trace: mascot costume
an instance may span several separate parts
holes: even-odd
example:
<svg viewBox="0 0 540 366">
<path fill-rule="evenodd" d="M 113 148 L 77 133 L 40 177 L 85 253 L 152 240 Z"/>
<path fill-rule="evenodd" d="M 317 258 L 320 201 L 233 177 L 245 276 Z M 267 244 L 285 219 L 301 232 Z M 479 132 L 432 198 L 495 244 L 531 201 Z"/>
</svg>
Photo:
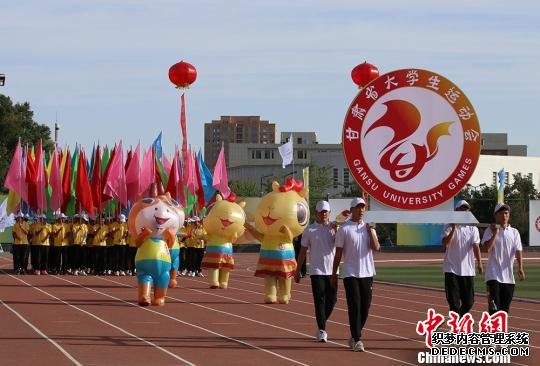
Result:
<svg viewBox="0 0 540 366">
<path fill-rule="evenodd" d="M 218 287 L 224 289 L 228 288 L 229 271 L 234 269 L 234 264 L 232 244 L 244 233 L 245 215 L 243 208 L 245 207 L 245 202 L 236 203 L 236 195 L 232 192 L 229 197 L 225 200 L 218 194 L 216 197 L 216 202 L 207 208 L 207 213 L 203 220 L 203 226 L 206 232 L 207 244 L 201 267 L 207 269 L 210 288 L 214 289 Z"/>
<path fill-rule="evenodd" d="M 181 206 L 167 193 L 159 196 L 144 198 L 135 203 L 130 213 L 128 221 L 129 231 L 136 239 L 137 250 L 135 260 L 138 284 L 138 303 L 142 306 L 147 306 L 151 303 L 160 306 L 164 305 L 168 286 L 170 280 L 171 260 L 169 249 L 173 247 L 178 230 L 184 223 L 185 215 Z M 151 301 L 151 289 L 154 285 L 154 299 Z"/>
<path fill-rule="evenodd" d="M 255 276 L 264 278 L 266 295 L 264 301 L 268 303 L 278 303 L 287 304 L 291 297 L 291 283 L 297 266 L 293 244 L 293 238 L 303 233 L 309 221 L 309 207 L 305 198 L 308 192 L 301 181 L 289 178 L 285 185 L 281 186 L 275 180 L 272 184 L 273 191 L 265 195 L 261 200 L 255 211 L 255 228 L 246 223 L 246 228 L 261 244 L 260 255 Z"/>
</svg>

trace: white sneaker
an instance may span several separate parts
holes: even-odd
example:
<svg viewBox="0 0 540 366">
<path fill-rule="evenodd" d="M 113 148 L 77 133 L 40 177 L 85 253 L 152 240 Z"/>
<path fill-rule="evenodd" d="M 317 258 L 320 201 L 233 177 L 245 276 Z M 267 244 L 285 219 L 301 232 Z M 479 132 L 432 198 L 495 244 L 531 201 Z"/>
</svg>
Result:
<svg viewBox="0 0 540 366">
<path fill-rule="evenodd" d="M 356 352 L 363 352 L 365 351 L 363 343 L 359 340 L 360 341 L 356 342 L 352 348 L 353 351 Z"/>
<path fill-rule="evenodd" d="M 183 276 L 185 276 L 187 274 L 187 270 L 185 269 L 181 271 L 183 272 L 179 273 Z"/>
<path fill-rule="evenodd" d="M 78 270 L 75 270 L 73 273 L 74 276 L 78 276 L 79 274 Z"/>
<path fill-rule="evenodd" d="M 196 273 L 196 276 L 200 277 L 204 277 L 203 273 L 200 271 Z"/>
<path fill-rule="evenodd" d="M 322 342 L 326 343 L 327 341 L 327 332 L 324 330 L 318 330 L 317 336 L 317 340 L 318 342 Z"/>
<path fill-rule="evenodd" d="M 120 276 L 126 276 L 126 273 L 124 271 L 120 271 Z"/>
</svg>

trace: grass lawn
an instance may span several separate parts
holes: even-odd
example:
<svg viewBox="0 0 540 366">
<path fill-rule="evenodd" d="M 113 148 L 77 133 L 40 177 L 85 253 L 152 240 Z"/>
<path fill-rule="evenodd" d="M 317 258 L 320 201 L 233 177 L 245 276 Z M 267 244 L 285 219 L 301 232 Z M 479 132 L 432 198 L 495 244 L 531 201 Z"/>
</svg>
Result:
<svg viewBox="0 0 540 366">
<path fill-rule="evenodd" d="M 399 283 L 418 285 L 437 288 L 444 288 L 444 276 L 441 265 L 403 266 L 387 266 L 377 265 L 375 280 Z M 526 281 L 519 281 L 519 277 L 515 266 L 515 272 L 516 284 L 514 296 L 523 298 L 540 299 L 540 264 L 528 264 L 525 261 L 525 267 Z M 475 289 L 477 293 L 486 292 L 484 280 L 484 274 L 475 276 Z"/>
</svg>

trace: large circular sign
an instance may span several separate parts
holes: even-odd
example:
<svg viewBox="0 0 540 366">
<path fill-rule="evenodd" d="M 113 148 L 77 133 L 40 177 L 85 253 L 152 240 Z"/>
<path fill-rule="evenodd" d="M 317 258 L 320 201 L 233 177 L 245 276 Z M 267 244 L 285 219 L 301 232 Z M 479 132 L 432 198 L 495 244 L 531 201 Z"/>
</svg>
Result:
<svg viewBox="0 0 540 366">
<path fill-rule="evenodd" d="M 363 190 L 382 203 L 396 208 L 417 210 L 437 206 L 454 197 L 465 185 L 472 175 L 480 156 L 481 142 L 479 122 L 474 108 L 461 89 L 444 77 L 431 71 L 416 69 L 402 69 L 385 74 L 377 78 L 360 91 L 349 107 L 343 126 L 343 151 L 350 171 Z"/>
</svg>

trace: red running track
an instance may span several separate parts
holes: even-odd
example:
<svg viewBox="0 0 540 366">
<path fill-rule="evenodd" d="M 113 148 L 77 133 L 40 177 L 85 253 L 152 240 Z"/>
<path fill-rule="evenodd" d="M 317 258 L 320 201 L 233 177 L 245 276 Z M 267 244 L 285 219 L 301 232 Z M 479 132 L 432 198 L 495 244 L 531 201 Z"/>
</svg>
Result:
<svg viewBox="0 0 540 366">
<path fill-rule="evenodd" d="M 344 291 L 340 282 L 338 303 L 327 325 L 329 340 L 327 344 L 315 342 L 316 327 L 309 278 L 293 286 L 293 297 L 289 305 L 268 305 L 263 303 L 263 280 L 252 276 L 257 254 L 235 254 L 236 268 L 231 274 L 228 290 L 210 290 L 205 278 L 179 277 L 179 287 L 168 291 L 167 304 L 163 307 L 139 307 L 136 303 L 136 281 L 134 277 L 16 276 L 11 274 L 11 256 L 0 256 L 0 364 L 5 365 L 217 365 L 359 365 L 416 365 L 418 352 L 426 350 L 424 338 L 416 334 L 416 322 L 425 320 L 427 308 L 431 307 L 443 314 L 448 314 L 444 292 L 375 283 L 371 311 L 362 336 L 367 352 L 355 353 L 348 348 L 347 341 L 350 336 Z M 540 361 L 540 304 L 514 300 L 509 319 L 510 330 L 528 332 L 530 337 L 530 357 L 512 357 L 513 365 L 537 365 Z M 476 321 L 485 307 L 485 296 L 477 296 L 472 313 Z M 404 257 L 394 254 L 378 253 L 377 260 Z M 429 259 L 440 255 L 430 254 Z"/>
</svg>

